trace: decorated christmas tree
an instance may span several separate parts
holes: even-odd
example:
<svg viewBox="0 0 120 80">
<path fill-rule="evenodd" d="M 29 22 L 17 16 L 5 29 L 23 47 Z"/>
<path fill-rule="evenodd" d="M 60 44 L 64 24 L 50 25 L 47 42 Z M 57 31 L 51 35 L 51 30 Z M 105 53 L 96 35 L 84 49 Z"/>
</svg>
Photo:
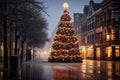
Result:
<svg viewBox="0 0 120 80">
<path fill-rule="evenodd" d="M 81 55 L 79 51 L 78 40 L 76 35 L 75 34 L 74 27 L 73 29 L 71 18 L 68 11 L 68 6 L 69 6 L 67 2 L 66 1 L 63 5 L 64 9 L 63 13 L 60 19 L 60 22 L 59 22 L 57 31 L 55 37 L 53 41 L 53 45 L 52 46 L 50 55 L 48 61 L 51 62 L 82 62 Z"/>
</svg>

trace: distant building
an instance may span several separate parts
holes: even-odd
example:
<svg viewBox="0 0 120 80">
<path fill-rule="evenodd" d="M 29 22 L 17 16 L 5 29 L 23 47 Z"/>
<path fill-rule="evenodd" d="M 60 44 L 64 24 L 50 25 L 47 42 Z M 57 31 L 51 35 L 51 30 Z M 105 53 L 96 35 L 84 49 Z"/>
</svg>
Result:
<svg viewBox="0 0 120 80">
<path fill-rule="evenodd" d="M 83 11 L 84 15 L 88 16 L 86 15 L 88 15 L 89 5 L 85 5 Z"/>
<path fill-rule="evenodd" d="M 80 47 L 78 48 L 80 48 L 80 52 L 81 52 L 83 58 L 85 59 L 86 57 L 86 53 L 85 48 L 87 41 L 87 16 L 85 15 L 81 18 L 80 23 L 80 24 L 79 28 L 80 26 L 79 30 L 80 28 L 79 33 L 79 43 Z"/>
<path fill-rule="evenodd" d="M 78 36 L 79 31 L 80 21 L 83 15 L 83 13 L 74 13 L 74 21 L 73 25 L 75 30 L 75 32 Z"/>
<path fill-rule="evenodd" d="M 96 28 L 95 23 L 96 19 L 95 16 L 95 12 L 101 7 L 101 3 L 96 3 L 92 0 L 90 0 L 89 5 L 87 19 L 87 38 L 86 51 L 86 58 L 89 59 L 95 59 L 95 54 L 96 56 L 95 51 L 95 44 L 96 36 L 95 38 L 96 34 Z"/>
</svg>

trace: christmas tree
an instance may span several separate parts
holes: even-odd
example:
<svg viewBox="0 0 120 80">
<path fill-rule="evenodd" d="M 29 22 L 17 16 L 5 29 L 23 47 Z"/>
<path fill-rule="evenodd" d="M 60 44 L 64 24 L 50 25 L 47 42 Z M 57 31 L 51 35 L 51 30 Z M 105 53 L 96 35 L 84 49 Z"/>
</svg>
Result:
<svg viewBox="0 0 120 80">
<path fill-rule="evenodd" d="M 48 61 L 51 62 L 82 62 L 81 55 L 79 51 L 78 40 L 76 35 L 75 34 L 74 27 L 73 29 L 71 18 L 68 11 L 68 6 L 69 6 L 67 2 L 66 1 L 63 5 L 64 9 L 63 13 L 60 19 L 60 22 L 59 22 L 57 31 L 55 37 L 53 41 L 53 45 L 52 46 L 50 55 Z"/>
</svg>

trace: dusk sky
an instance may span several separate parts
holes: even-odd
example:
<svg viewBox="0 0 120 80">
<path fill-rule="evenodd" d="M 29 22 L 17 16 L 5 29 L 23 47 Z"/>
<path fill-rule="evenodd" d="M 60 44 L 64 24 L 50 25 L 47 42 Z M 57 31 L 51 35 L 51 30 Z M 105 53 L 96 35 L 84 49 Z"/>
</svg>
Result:
<svg viewBox="0 0 120 80">
<path fill-rule="evenodd" d="M 50 16 L 47 16 L 46 14 L 46 18 L 48 21 L 48 31 L 49 37 L 51 37 L 52 33 L 58 25 L 58 23 L 62 14 L 63 10 L 64 10 L 62 4 L 67 1 L 69 4 L 69 8 L 68 8 L 70 15 L 72 19 L 73 22 L 73 13 L 83 13 L 83 9 L 84 5 L 88 5 L 90 0 L 40 0 L 44 2 L 44 6 L 47 7 L 47 11 Z M 94 0 L 95 3 L 99 3 L 103 0 Z"/>
</svg>

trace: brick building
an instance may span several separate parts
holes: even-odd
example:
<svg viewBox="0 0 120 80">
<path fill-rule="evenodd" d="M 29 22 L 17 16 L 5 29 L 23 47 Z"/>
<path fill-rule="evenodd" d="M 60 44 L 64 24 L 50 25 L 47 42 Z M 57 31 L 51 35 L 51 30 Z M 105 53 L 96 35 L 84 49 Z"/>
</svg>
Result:
<svg viewBox="0 0 120 80">
<path fill-rule="evenodd" d="M 102 56 L 103 59 L 112 60 L 120 60 L 120 9 L 119 4 L 120 6 L 120 0 L 103 0 L 102 3 L 102 8 L 103 12 L 102 13 L 103 19 L 102 23 L 103 29 L 103 41 L 104 53 L 102 52 L 104 56 Z"/>
<path fill-rule="evenodd" d="M 119 4 L 120 6 L 120 0 L 104 0 L 100 3 L 96 3 L 92 0 L 90 0 L 89 3 L 89 5 L 85 5 L 84 7 L 84 11 L 83 15 L 79 21 L 78 19 L 78 25 L 79 23 L 78 30 L 78 36 L 80 44 L 80 52 L 82 53 L 82 57 L 85 59 L 102 60 L 119 60 L 120 62 L 120 9 Z M 75 20 L 74 23 L 76 22 Z"/>
</svg>

